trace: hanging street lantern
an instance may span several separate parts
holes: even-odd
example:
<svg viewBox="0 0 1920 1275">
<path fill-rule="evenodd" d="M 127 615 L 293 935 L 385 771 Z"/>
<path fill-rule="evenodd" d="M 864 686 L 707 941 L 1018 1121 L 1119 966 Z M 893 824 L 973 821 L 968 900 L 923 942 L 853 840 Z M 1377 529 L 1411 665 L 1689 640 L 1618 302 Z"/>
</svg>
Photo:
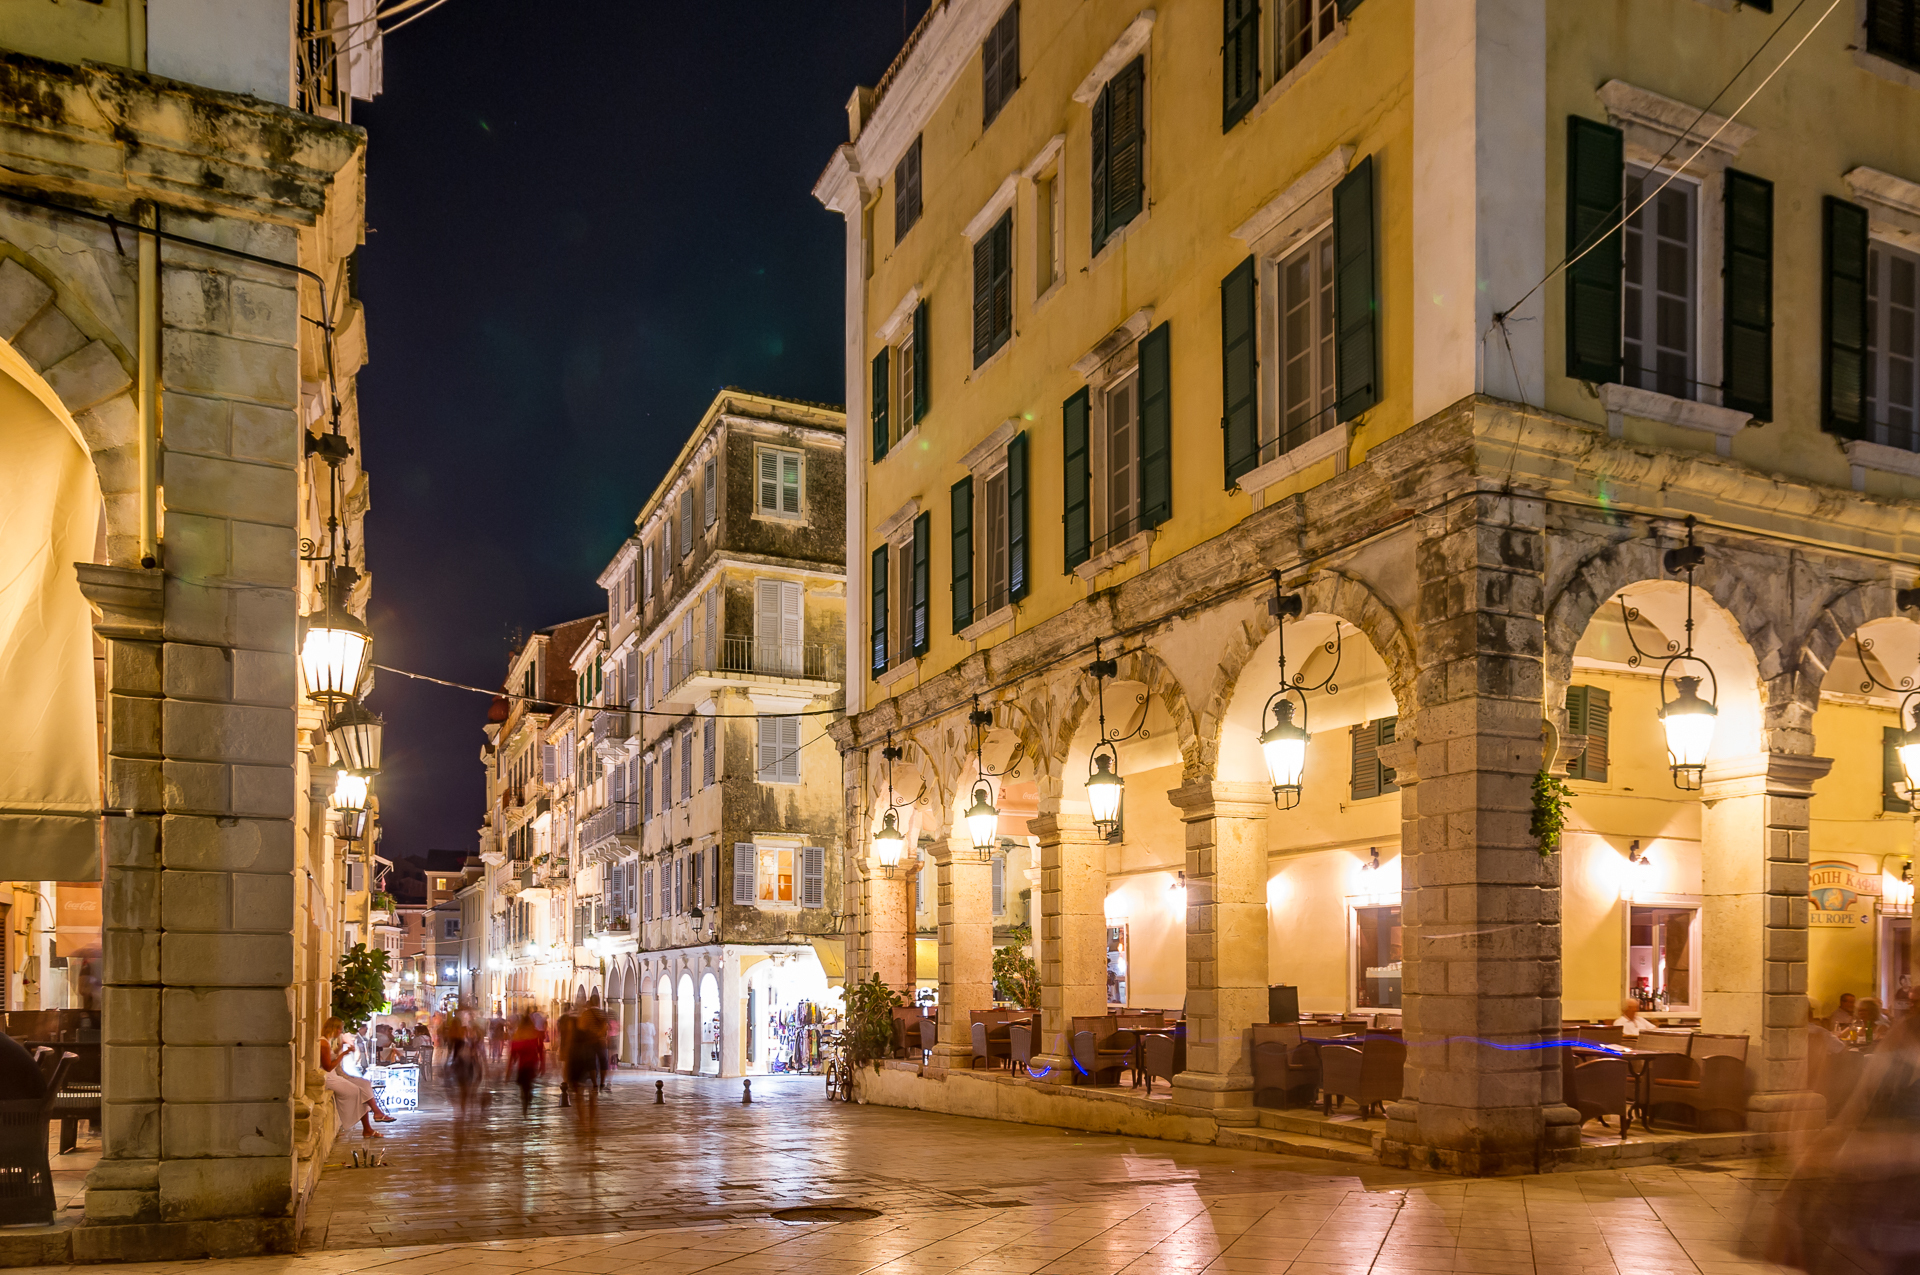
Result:
<svg viewBox="0 0 1920 1275">
<path fill-rule="evenodd" d="M 1686 576 L 1686 614 L 1683 644 L 1669 641 L 1660 673 L 1661 706 L 1658 714 L 1666 739 L 1674 787 L 1690 792 L 1700 789 L 1717 721 L 1717 676 L 1708 661 L 1694 654 L 1694 571 L 1705 562 L 1705 549 L 1693 543 L 1695 518 L 1686 518 L 1687 544 L 1664 554 L 1664 567 L 1669 573 Z M 1629 667 L 1640 667 L 1644 659 L 1660 658 L 1639 649 L 1632 625 L 1641 615 L 1622 595 L 1619 601 L 1631 654 L 1627 661 Z M 1675 673 L 1676 665 L 1698 665 L 1704 675 Z M 1698 693 L 1703 683 L 1711 685 L 1705 698 Z M 1670 699 L 1666 687 L 1670 680 L 1674 690 Z"/>
<path fill-rule="evenodd" d="M 1098 737 L 1089 758 L 1089 775 L 1086 783 L 1087 797 L 1095 831 L 1102 839 L 1112 839 L 1122 826 L 1124 781 L 1117 772 L 1119 763 L 1117 744 L 1137 737 L 1144 738 L 1149 735 L 1143 711 L 1140 726 L 1126 735 L 1108 731 L 1104 708 L 1104 684 L 1117 676 L 1117 660 L 1101 656 L 1100 641 L 1096 638 L 1096 658 L 1085 671 L 1095 680 L 1098 711 Z"/>
<path fill-rule="evenodd" d="M 370 781 L 368 777 L 344 769 L 337 772 L 335 786 L 328 800 L 329 808 L 349 814 L 367 811 Z"/>
<path fill-rule="evenodd" d="M 1288 678 L 1285 627 L 1287 619 L 1300 620 L 1304 610 L 1301 596 L 1280 593 L 1281 576 L 1274 572 L 1276 595 L 1269 601 L 1269 611 L 1277 622 L 1278 642 L 1279 685 L 1262 710 L 1261 721 L 1273 720 L 1258 738 L 1277 806 L 1283 809 L 1294 809 L 1301 800 L 1309 734 L 1305 725 L 1308 715 L 1307 692 L 1318 690 L 1337 696 L 1339 688 L 1333 679 L 1337 673 L 1343 648 L 1339 624 L 1323 647 L 1334 656 L 1333 666 L 1321 682 L 1308 685 L 1301 674 Z"/>
<path fill-rule="evenodd" d="M 1675 696 L 1658 710 L 1678 787 L 1699 787 L 1698 776 L 1702 775 L 1716 726 L 1717 706 L 1699 697 L 1698 690 L 1702 679 L 1695 676 L 1675 677 Z M 1680 782 L 1683 775 L 1695 777 L 1692 783 Z"/>
<path fill-rule="evenodd" d="M 968 720 L 976 732 L 976 783 L 973 793 L 973 804 L 962 814 L 968 826 L 972 846 L 982 862 L 988 861 L 998 845 L 998 829 L 999 811 L 992 801 L 991 788 L 987 780 L 1008 774 L 1012 766 L 998 772 L 989 772 L 984 766 L 984 740 L 986 731 L 992 724 L 992 712 L 979 708 L 977 696 Z"/>
<path fill-rule="evenodd" d="M 330 607 L 308 618 L 300 650 L 300 666 L 309 697 L 323 703 L 341 703 L 354 698 L 370 652 L 371 638 L 364 624 L 350 614 L 333 612 Z"/>
<path fill-rule="evenodd" d="M 377 774 L 380 769 L 384 720 L 365 708 L 356 698 L 345 702 L 330 715 L 326 729 L 329 746 L 336 764 L 347 770 L 369 776 Z"/>
<path fill-rule="evenodd" d="M 1874 649 L 1874 639 L 1856 636 L 1857 656 L 1867 679 L 1859 683 L 1859 692 L 1870 695 L 1877 689 L 1901 697 L 1897 712 L 1899 721 L 1904 728 L 1898 732 L 1894 749 L 1906 798 L 1911 803 L 1920 804 L 1920 687 L 1916 687 L 1916 675 L 1903 676 L 1897 686 L 1882 682 L 1874 672 L 1875 662 L 1868 660 L 1868 653 Z M 1920 589 L 1896 589 L 1896 608 L 1902 612 L 1920 607 Z"/>
<path fill-rule="evenodd" d="M 890 809 L 884 815 L 881 829 L 874 834 L 873 841 L 876 858 L 888 877 L 892 877 L 903 856 L 906 836 L 897 828 L 897 818 L 894 810 Z"/>
</svg>

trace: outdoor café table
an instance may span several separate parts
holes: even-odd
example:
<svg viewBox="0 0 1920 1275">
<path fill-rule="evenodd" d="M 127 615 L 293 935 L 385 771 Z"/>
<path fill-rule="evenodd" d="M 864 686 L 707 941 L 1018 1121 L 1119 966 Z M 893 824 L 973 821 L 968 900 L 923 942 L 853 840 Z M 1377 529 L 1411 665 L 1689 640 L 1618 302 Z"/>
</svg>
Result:
<svg viewBox="0 0 1920 1275">
<path fill-rule="evenodd" d="M 1647 1090 L 1647 1074 L 1649 1062 L 1662 1051 L 1647 1051 L 1618 1047 L 1605 1047 L 1576 1045 L 1572 1047 L 1575 1055 L 1589 1060 L 1611 1058 L 1619 1058 L 1627 1064 L 1632 1096 L 1629 1106 L 1627 1128 L 1631 1127 L 1634 1119 L 1638 1118 L 1643 1127 L 1652 1131 Z"/>
</svg>

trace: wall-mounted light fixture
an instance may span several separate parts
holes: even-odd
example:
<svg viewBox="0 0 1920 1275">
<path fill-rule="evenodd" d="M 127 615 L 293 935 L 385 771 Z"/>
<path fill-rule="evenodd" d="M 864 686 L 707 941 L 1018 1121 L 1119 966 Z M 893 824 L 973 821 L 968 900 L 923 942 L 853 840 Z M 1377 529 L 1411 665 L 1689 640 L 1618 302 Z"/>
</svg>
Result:
<svg viewBox="0 0 1920 1275">
<path fill-rule="evenodd" d="M 1694 571 L 1705 562 L 1705 549 L 1692 543 L 1696 519 L 1687 517 L 1687 544 L 1664 554 L 1664 566 L 1669 573 L 1686 575 L 1686 610 L 1684 643 L 1668 640 L 1661 669 L 1661 706 L 1658 715 L 1665 733 L 1675 787 L 1690 791 L 1699 790 L 1717 722 L 1717 676 L 1708 662 L 1694 653 Z M 1637 608 L 1630 607 L 1623 595 L 1620 602 L 1627 638 L 1634 653 L 1627 660 L 1629 667 L 1639 667 L 1645 659 L 1660 657 L 1640 650 L 1633 635 L 1632 623 L 1641 617 Z M 1676 666 L 1698 665 L 1703 675 L 1674 673 Z M 1702 698 L 1699 691 L 1704 682 L 1710 687 L 1708 697 Z M 1674 689 L 1669 700 L 1666 687 L 1670 679 Z"/>
<path fill-rule="evenodd" d="M 1285 625 L 1288 618 L 1299 619 L 1304 612 L 1301 595 L 1281 593 L 1281 574 L 1272 573 L 1276 592 L 1268 606 L 1277 623 L 1278 641 L 1279 685 L 1262 710 L 1262 722 L 1271 714 L 1272 724 L 1258 737 L 1278 807 L 1288 810 L 1297 806 L 1301 797 L 1308 736 L 1306 725 L 1308 716 L 1307 691 L 1324 689 L 1330 696 L 1339 692 L 1333 680 L 1340 663 L 1341 637 L 1338 623 L 1324 648 L 1335 657 L 1333 667 L 1320 683 L 1310 685 L 1298 674 L 1290 682 L 1287 672 Z"/>
</svg>

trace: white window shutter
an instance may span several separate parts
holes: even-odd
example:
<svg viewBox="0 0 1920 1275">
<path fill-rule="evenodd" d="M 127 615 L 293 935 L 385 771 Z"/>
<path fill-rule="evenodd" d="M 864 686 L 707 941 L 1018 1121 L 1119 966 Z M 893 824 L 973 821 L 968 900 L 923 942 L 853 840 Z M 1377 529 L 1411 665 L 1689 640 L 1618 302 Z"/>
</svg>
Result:
<svg viewBox="0 0 1920 1275">
<path fill-rule="evenodd" d="M 654 656 L 650 650 L 645 657 L 643 668 L 643 707 L 650 710 L 653 705 L 654 665 Z"/>
<path fill-rule="evenodd" d="M 756 764 L 757 779 L 761 782 L 774 782 L 778 777 L 775 771 L 779 758 L 777 718 L 763 716 L 757 719 Z"/>
<path fill-rule="evenodd" d="M 781 478 L 781 512 L 790 515 L 800 514 L 801 459 L 798 455 L 782 454 L 780 458 Z"/>
<path fill-rule="evenodd" d="M 703 786 L 710 786 L 716 781 L 717 721 L 710 716 L 705 722 L 703 728 Z"/>
<path fill-rule="evenodd" d="M 719 585 L 714 585 L 708 592 L 705 610 L 705 663 L 707 668 L 715 670 L 718 666 L 718 644 L 720 617 L 721 595 Z"/>
<path fill-rule="evenodd" d="M 801 849 L 801 903 L 803 907 L 816 908 L 824 907 L 825 880 L 824 847 L 808 846 Z"/>
<path fill-rule="evenodd" d="M 546 783 L 554 783 L 558 773 L 557 748 L 549 744 L 542 744 L 542 760 L 543 778 Z"/>
<path fill-rule="evenodd" d="M 996 856 L 992 861 L 991 910 L 993 915 L 1002 915 L 1005 911 L 1005 874 L 1006 862 L 1004 857 Z"/>
<path fill-rule="evenodd" d="M 778 734 L 779 753 L 778 776 L 784 782 L 798 782 L 800 778 L 800 735 L 801 719 L 797 716 L 787 716 L 777 719 L 779 727 Z"/>
<path fill-rule="evenodd" d="M 734 844 L 733 899 L 734 904 L 752 904 L 756 902 L 756 887 L 757 851 L 753 842 Z"/>
<path fill-rule="evenodd" d="M 709 458 L 704 465 L 704 492 L 703 513 L 705 525 L 710 528 L 716 524 L 718 515 L 717 500 L 717 460 Z"/>
<path fill-rule="evenodd" d="M 780 505 L 780 455 L 772 450 L 762 450 L 759 455 L 758 507 L 765 512 L 778 513 Z"/>
<path fill-rule="evenodd" d="M 783 582 L 780 586 L 780 615 L 781 619 L 780 640 L 787 653 L 788 662 L 797 662 L 799 649 L 804 639 L 803 588 L 799 582 Z"/>
<path fill-rule="evenodd" d="M 781 581 L 762 579 L 756 582 L 755 641 L 761 652 L 769 652 L 771 648 L 776 648 L 781 640 Z M 763 653 L 762 658 L 767 659 L 772 657 Z"/>
<path fill-rule="evenodd" d="M 346 864 L 346 889 L 348 893 L 355 893 L 362 889 L 360 885 L 362 866 L 358 861 L 348 860 Z"/>
<path fill-rule="evenodd" d="M 686 662 L 691 664 L 695 642 L 695 619 L 693 609 L 690 605 L 683 616 L 681 646 L 686 658 Z"/>
<path fill-rule="evenodd" d="M 691 551 L 693 536 L 693 493 L 690 487 L 682 490 L 679 497 L 681 525 L 681 553 L 684 557 Z"/>
</svg>

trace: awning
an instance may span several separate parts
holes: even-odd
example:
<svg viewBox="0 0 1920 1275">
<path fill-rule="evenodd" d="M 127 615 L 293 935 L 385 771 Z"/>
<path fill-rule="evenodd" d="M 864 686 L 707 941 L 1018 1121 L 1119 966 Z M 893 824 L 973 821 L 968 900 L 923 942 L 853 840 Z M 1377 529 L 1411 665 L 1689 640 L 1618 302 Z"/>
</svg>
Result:
<svg viewBox="0 0 1920 1275">
<path fill-rule="evenodd" d="M 65 813 L 0 810 L 0 880 L 25 881 L 100 882 L 102 873 L 99 849 L 100 817 L 97 813 Z"/>
<path fill-rule="evenodd" d="M 845 977 L 844 944 L 842 940 L 814 938 L 809 940 L 826 975 L 829 986 L 844 986 Z"/>
</svg>

